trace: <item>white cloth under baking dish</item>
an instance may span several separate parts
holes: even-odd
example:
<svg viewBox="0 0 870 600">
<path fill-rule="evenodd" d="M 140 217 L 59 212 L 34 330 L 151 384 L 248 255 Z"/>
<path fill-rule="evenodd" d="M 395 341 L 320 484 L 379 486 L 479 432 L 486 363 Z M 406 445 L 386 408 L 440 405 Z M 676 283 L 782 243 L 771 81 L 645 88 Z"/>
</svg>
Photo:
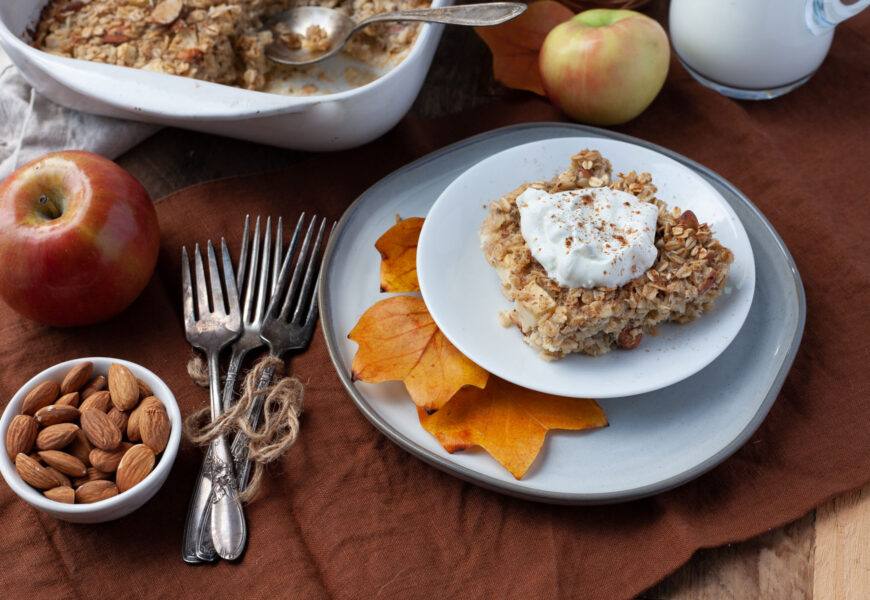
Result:
<svg viewBox="0 0 870 600">
<path fill-rule="evenodd" d="M 93 115 L 65 108 L 50 101 L 35 91 L 24 79 L 5 53 L 0 48 L 0 181 L 20 166 L 48 152 L 70 149 L 87 150 L 113 159 L 134 146 L 158 130 L 159 126 Z"/>
</svg>

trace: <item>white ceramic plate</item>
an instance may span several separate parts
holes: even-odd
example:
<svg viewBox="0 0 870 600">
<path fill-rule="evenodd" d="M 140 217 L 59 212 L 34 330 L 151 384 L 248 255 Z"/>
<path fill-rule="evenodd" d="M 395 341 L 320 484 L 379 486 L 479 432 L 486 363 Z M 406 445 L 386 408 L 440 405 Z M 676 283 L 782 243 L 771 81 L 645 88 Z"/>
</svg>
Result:
<svg viewBox="0 0 870 600">
<path fill-rule="evenodd" d="M 725 350 L 739 332 L 751 307 L 755 281 L 755 265 L 751 245 L 741 222 L 724 198 L 700 176 L 675 160 L 646 147 L 611 139 L 579 137 L 536 141 L 500 152 L 469 168 L 443 191 L 426 217 L 417 249 L 417 267 L 422 295 L 438 327 L 459 350 L 489 372 L 524 387 L 561 396 L 607 398 L 630 396 L 660 389 L 680 381 L 703 369 Z M 634 351 L 616 351 L 597 357 L 574 354 L 553 362 L 540 359 L 537 352 L 523 342 L 521 333 L 515 327 L 503 328 L 498 322 L 497 313 L 512 306 L 501 294 L 500 280 L 481 252 L 478 232 L 492 202 L 523 183 L 550 179 L 570 166 L 570 156 L 585 148 L 597 149 L 612 162 L 614 175 L 632 170 L 651 173 L 660 198 L 670 206 L 693 211 L 702 222 L 710 223 L 715 236 L 735 254 L 727 285 L 714 310 L 688 324 L 663 323 L 658 336 L 645 335 L 641 345 Z"/>
<path fill-rule="evenodd" d="M 547 502 L 585 504 L 623 501 L 661 492 L 693 479 L 723 461 L 745 443 L 762 422 L 776 398 L 797 351 L 805 322 L 806 306 L 800 277 L 785 245 L 757 208 L 735 187 L 710 170 L 668 150 L 610 131 L 563 123 L 533 123 L 492 131 L 439 150 L 389 175 L 370 188 L 345 212 L 327 247 L 319 294 L 322 331 L 339 379 L 362 414 L 389 439 L 419 459 L 454 476 L 501 493 Z M 394 223 L 397 212 L 404 217 L 425 216 L 441 193 L 470 166 L 507 148 L 556 137 L 592 136 L 601 147 L 607 139 L 619 139 L 637 145 L 645 145 L 691 169 L 721 193 L 743 222 L 756 253 L 757 291 L 747 321 L 732 344 L 709 367 L 668 388 L 634 397 L 598 400 L 611 423 L 607 428 L 585 432 L 552 432 L 532 468 L 519 481 L 481 449 L 449 454 L 420 426 L 415 407 L 401 382 L 371 384 L 351 380 L 351 365 L 358 346 L 346 336 L 368 307 L 387 296 L 379 292 L 379 254 L 372 244 Z"/>
</svg>

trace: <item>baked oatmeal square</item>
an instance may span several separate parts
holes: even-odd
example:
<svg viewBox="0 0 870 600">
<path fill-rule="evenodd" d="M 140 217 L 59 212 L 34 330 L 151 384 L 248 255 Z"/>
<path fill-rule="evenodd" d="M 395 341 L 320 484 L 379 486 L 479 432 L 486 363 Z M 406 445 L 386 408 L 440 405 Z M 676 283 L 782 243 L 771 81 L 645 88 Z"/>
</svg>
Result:
<svg viewBox="0 0 870 600">
<path fill-rule="evenodd" d="M 491 204 L 480 233 L 481 246 L 487 260 L 501 278 L 503 295 L 515 305 L 498 316 L 502 325 L 519 327 L 527 344 L 538 350 L 543 359 L 555 360 L 574 352 L 597 356 L 618 348 L 628 350 L 639 346 L 644 334 L 656 334 L 658 324 L 665 322 L 687 323 L 710 309 L 724 288 L 733 254 L 715 239 L 708 224 L 700 222 L 693 212 L 670 208 L 655 195 L 657 190 L 649 173 L 630 172 L 613 177 L 611 163 L 597 151 L 588 149 L 571 157 L 571 167 L 549 181 L 524 184 Z M 622 285 L 605 287 L 573 287 L 560 283 L 536 260 L 523 232 L 517 198 L 530 188 L 552 194 L 569 191 L 596 190 L 604 187 L 633 195 L 638 201 L 656 206 L 654 243 L 655 257 L 650 266 Z"/>
</svg>

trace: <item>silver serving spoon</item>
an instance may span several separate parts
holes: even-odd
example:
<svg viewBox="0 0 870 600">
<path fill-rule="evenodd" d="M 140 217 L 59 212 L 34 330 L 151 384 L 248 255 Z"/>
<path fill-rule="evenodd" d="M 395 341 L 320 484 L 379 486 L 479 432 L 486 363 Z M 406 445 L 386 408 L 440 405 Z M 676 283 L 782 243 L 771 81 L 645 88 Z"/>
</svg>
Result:
<svg viewBox="0 0 870 600">
<path fill-rule="evenodd" d="M 361 29 L 374 23 L 389 21 L 416 21 L 469 26 L 487 26 L 501 24 L 518 16 L 527 8 L 526 4 L 515 2 L 495 2 L 489 3 L 396 11 L 379 14 L 357 23 L 342 13 L 330 8 L 311 6 L 296 7 L 276 14 L 266 22 L 265 29 L 274 29 L 280 22 L 289 33 L 295 34 L 304 39 L 311 26 L 318 26 L 325 34 L 325 39 L 317 43 L 317 48 L 292 48 L 277 39 L 266 48 L 266 56 L 273 61 L 294 66 L 303 66 L 321 61 L 338 53 L 352 36 Z"/>
</svg>

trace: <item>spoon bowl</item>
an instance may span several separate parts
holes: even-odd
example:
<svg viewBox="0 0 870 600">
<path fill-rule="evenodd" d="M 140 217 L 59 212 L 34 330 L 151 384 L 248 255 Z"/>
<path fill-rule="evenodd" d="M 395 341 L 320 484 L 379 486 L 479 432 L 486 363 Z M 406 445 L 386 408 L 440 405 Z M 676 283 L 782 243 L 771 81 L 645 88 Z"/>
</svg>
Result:
<svg viewBox="0 0 870 600">
<path fill-rule="evenodd" d="M 519 16 L 526 8 L 526 4 L 515 2 L 496 2 L 484 4 L 475 4 L 434 8 L 414 9 L 384 13 L 366 19 L 358 23 L 337 10 L 318 6 L 301 6 L 277 13 L 266 22 L 264 28 L 273 32 L 275 41 L 266 48 L 266 57 L 276 62 L 293 66 L 303 66 L 322 61 L 338 53 L 352 36 L 360 30 L 374 23 L 393 21 L 409 21 L 471 26 L 488 26 L 500 24 Z"/>
</svg>

